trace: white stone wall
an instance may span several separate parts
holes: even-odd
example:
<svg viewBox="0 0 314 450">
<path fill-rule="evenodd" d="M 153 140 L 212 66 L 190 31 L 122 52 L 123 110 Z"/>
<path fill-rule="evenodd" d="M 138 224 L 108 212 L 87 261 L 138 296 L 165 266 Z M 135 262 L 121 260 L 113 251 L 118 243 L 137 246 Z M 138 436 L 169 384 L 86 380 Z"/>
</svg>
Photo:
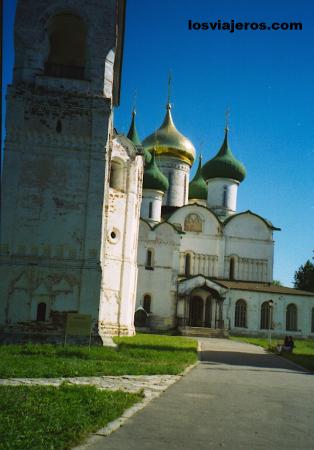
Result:
<svg viewBox="0 0 314 450">
<path fill-rule="evenodd" d="M 169 188 L 165 194 L 163 201 L 163 205 L 174 206 L 182 206 L 188 203 L 189 176 L 190 172 L 190 166 L 186 163 L 180 160 L 170 157 L 160 156 L 158 159 L 158 166 L 160 169 L 168 179 L 169 183 Z"/>
<path fill-rule="evenodd" d="M 229 274 L 229 264 L 232 256 L 235 262 L 235 279 L 239 280 L 271 282 L 273 278 L 273 263 L 274 243 L 271 228 L 261 219 L 257 216 L 249 212 L 233 216 L 224 227 L 225 245 L 225 268 L 223 273 L 223 277 L 228 278 Z"/>
<path fill-rule="evenodd" d="M 184 275 L 185 261 L 185 256 L 187 253 L 191 255 L 191 276 L 202 273 L 206 276 L 218 277 L 221 273 L 221 261 L 223 253 L 223 246 L 222 227 L 216 216 L 206 208 L 196 204 L 190 204 L 176 211 L 169 219 L 170 222 L 180 226 L 185 233 L 182 235 L 180 243 L 180 259 L 179 264 L 180 274 Z M 196 232 L 186 230 L 186 218 L 192 215 L 196 215 L 199 219 L 202 225 L 202 231 Z"/>
<path fill-rule="evenodd" d="M 314 307 L 314 296 L 289 295 L 285 294 L 281 295 L 272 293 L 264 293 L 240 290 L 232 290 L 227 293 L 224 303 L 224 319 L 226 325 L 230 324 L 231 332 L 235 334 L 244 334 L 267 335 L 269 331 L 260 329 L 261 319 L 261 307 L 263 302 L 271 300 L 274 302 L 273 311 L 273 326 L 272 335 L 291 335 L 297 337 L 313 337 L 314 333 L 311 330 L 312 310 Z M 236 301 L 240 299 L 245 300 L 247 305 L 247 328 L 239 328 L 234 326 L 235 308 Z M 286 330 L 286 312 L 287 306 L 292 303 L 297 306 L 297 325 L 298 331 L 290 331 Z"/>
<path fill-rule="evenodd" d="M 176 300 L 179 252 L 180 234 L 170 225 L 166 223 L 162 223 L 156 226 L 152 229 L 147 223 L 141 221 L 140 226 L 138 260 L 138 282 L 136 308 L 143 304 L 144 295 L 149 294 L 151 297 L 151 314 L 149 318 L 152 328 L 159 329 L 165 329 L 175 327 L 176 313 Z M 146 267 L 147 250 L 151 250 L 153 255 L 153 270 L 148 270 Z"/>
<path fill-rule="evenodd" d="M 237 202 L 237 192 L 239 183 L 235 180 L 229 179 L 213 178 L 215 179 L 209 179 L 207 183 L 208 187 L 208 194 L 207 201 L 208 207 L 212 209 L 217 215 L 222 216 L 233 214 L 236 212 Z"/>
<path fill-rule="evenodd" d="M 158 223 L 161 219 L 161 215 L 162 199 L 164 195 L 164 192 L 148 189 L 143 189 L 143 196 L 141 206 L 141 217 L 146 220 L 153 223 Z M 152 213 L 150 217 L 150 202 L 151 203 Z"/>
<path fill-rule="evenodd" d="M 202 274 L 209 276 L 221 278 L 229 278 L 230 261 L 233 257 L 235 264 L 234 280 L 263 281 L 268 282 L 272 281 L 273 255 L 273 249 L 272 230 L 257 216 L 251 213 L 246 213 L 234 216 L 224 225 L 219 222 L 214 214 L 207 209 L 197 204 L 189 204 L 173 213 L 169 219 L 171 223 L 179 225 L 185 233 L 181 239 L 180 249 L 181 255 L 179 263 L 180 273 L 184 275 L 184 257 L 188 252 L 191 256 L 191 275 Z M 186 227 L 186 219 L 192 215 L 198 216 L 202 231 L 190 231 Z"/>
<path fill-rule="evenodd" d="M 178 235 L 177 251 L 173 252 L 165 233 L 165 222 L 153 230 L 146 224 L 141 227 L 141 232 L 139 252 L 139 284 L 137 298 L 137 306 L 142 305 L 145 293 L 152 296 L 152 319 L 157 316 L 159 328 L 170 328 L 175 321 L 176 314 L 180 317 L 186 316 L 185 301 L 179 301 L 175 287 L 175 282 L 178 276 L 185 276 L 185 257 L 187 253 L 191 256 L 191 276 L 201 274 L 211 278 L 229 278 L 230 260 L 234 258 L 234 280 L 265 282 L 272 282 L 273 250 L 273 230 L 262 218 L 250 212 L 234 215 L 223 225 L 212 212 L 200 205 L 190 204 L 175 211 L 168 220 L 185 234 Z M 226 327 L 229 323 L 232 333 L 266 335 L 268 330 L 260 330 L 261 305 L 265 301 L 274 300 L 274 326 L 273 335 L 314 336 L 311 332 L 311 321 L 314 296 L 283 295 L 223 289 L 225 298 L 223 305 L 223 317 Z M 234 326 L 235 302 L 243 298 L 247 303 L 247 328 L 240 329 Z M 297 304 L 298 312 L 298 332 L 286 331 L 286 309 L 289 303 Z M 153 249 L 155 269 L 151 271 L 145 269 L 145 257 L 147 249 Z M 165 248 L 160 242 L 168 242 Z"/>
<path fill-rule="evenodd" d="M 121 190 L 109 188 L 104 208 L 101 258 L 102 278 L 99 317 L 99 331 L 101 336 L 121 334 L 128 335 L 134 334 L 134 328 L 133 321 L 134 317 L 137 282 L 137 261 L 138 239 L 143 170 L 143 160 L 141 156 L 136 155 L 134 148 L 126 138 L 118 136 L 113 142 L 111 159 L 118 159 L 123 163 L 125 175 L 125 189 Z"/>
</svg>

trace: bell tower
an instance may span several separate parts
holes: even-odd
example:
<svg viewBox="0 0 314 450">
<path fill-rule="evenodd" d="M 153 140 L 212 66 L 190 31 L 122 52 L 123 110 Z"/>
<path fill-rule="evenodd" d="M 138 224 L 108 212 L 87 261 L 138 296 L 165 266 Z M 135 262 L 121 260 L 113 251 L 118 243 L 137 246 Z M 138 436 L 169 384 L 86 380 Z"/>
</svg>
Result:
<svg viewBox="0 0 314 450">
<path fill-rule="evenodd" d="M 119 104 L 124 27 L 125 0 L 57 0 L 53 2 L 46 0 L 18 0 L 14 35 L 15 47 L 14 81 L 8 88 L 7 97 L 6 136 L 2 187 L 0 321 L 1 325 L 30 321 L 53 320 L 54 315 L 66 312 L 76 312 L 92 315 L 95 325 L 98 320 L 103 267 L 102 254 L 103 240 L 107 233 L 108 216 L 105 212 L 109 194 L 109 176 L 113 139 L 113 107 Z M 134 329 L 130 323 L 125 329 L 125 333 L 132 333 Z"/>
</svg>

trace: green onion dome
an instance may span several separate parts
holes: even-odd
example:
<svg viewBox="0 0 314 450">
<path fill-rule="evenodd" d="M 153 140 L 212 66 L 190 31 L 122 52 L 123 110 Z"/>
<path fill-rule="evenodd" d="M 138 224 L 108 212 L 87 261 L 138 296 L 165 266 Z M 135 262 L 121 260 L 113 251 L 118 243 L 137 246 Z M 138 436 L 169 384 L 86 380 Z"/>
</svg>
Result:
<svg viewBox="0 0 314 450">
<path fill-rule="evenodd" d="M 210 160 L 203 166 L 202 170 L 202 174 L 205 180 L 216 178 L 228 178 L 233 179 L 239 182 L 243 181 L 246 175 L 246 170 L 243 164 L 235 158 L 229 147 L 228 140 L 228 127 L 225 130 L 225 135 L 223 143 L 219 151 L 214 158 Z"/>
<path fill-rule="evenodd" d="M 207 185 L 203 177 L 202 172 L 202 160 L 200 155 L 199 159 L 199 163 L 198 168 L 195 175 L 193 179 L 189 184 L 189 199 L 194 199 L 207 200 L 207 196 L 208 190 Z"/>
<path fill-rule="evenodd" d="M 151 152 L 155 149 L 157 155 L 172 156 L 186 162 L 191 166 L 195 158 L 195 149 L 191 141 L 178 131 L 174 124 L 171 113 L 171 106 L 169 102 L 166 107 L 167 111 L 164 120 L 160 128 L 146 138 L 143 142 L 144 149 Z"/>
<path fill-rule="evenodd" d="M 142 143 L 139 137 L 137 130 L 135 120 L 136 112 L 137 111 L 133 110 L 132 115 L 132 119 L 130 127 L 127 136 L 133 143 L 136 146 L 142 146 Z M 151 153 L 144 148 L 144 159 L 145 163 L 149 162 L 151 159 Z"/>
<path fill-rule="evenodd" d="M 169 183 L 167 178 L 161 171 L 158 167 L 155 158 L 155 151 L 152 152 L 150 162 L 147 163 L 144 170 L 143 183 L 143 189 L 151 189 L 158 190 L 163 192 L 167 191 L 169 187 Z"/>
</svg>

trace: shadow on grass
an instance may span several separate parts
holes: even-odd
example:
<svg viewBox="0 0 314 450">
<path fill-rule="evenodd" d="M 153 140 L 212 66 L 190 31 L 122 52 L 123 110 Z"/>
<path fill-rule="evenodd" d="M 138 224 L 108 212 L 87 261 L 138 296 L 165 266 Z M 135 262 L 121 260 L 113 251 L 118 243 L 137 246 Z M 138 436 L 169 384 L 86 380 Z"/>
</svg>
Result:
<svg viewBox="0 0 314 450">
<path fill-rule="evenodd" d="M 260 354 L 236 352 L 212 351 L 202 351 L 200 354 L 200 361 L 205 362 L 230 365 L 235 366 L 242 366 L 275 369 L 282 369 L 292 371 L 301 372 L 307 374 L 311 374 L 305 370 L 307 369 L 302 370 L 302 368 L 297 367 L 287 362 L 286 358 L 275 355 L 271 353 Z M 288 358 L 290 361 L 302 365 L 297 360 Z M 299 355 L 291 355 L 295 357 Z"/>
<path fill-rule="evenodd" d="M 282 356 L 286 359 L 302 366 L 314 373 L 314 355 L 302 354 L 283 354 Z"/>
<path fill-rule="evenodd" d="M 103 347 L 91 347 L 91 350 L 87 347 L 68 347 L 48 345 L 32 345 L 18 346 L 6 347 L 2 354 L 15 357 L 21 356 L 28 357 L 42 357 L 54 359 L 65 359 L 69 360 L 74 359 L 85 361 L 115 359 L 119 360 L 123 358 L 137 357 L 142 358 L 144 357 L 150 359 L 151 356 L 154 360 L 157 353 L 162 359 L 163 355 L 169 354 L 177 355 L 181 360 L 181 356 L 189 357 L 197 354 L 196 348 L 190 347 L 181 347 L 169 344 L 162 345 L 158 344 L 144 344 L 140 342 L 119 342 L 118 349 Z"/>
<path fill-rule="evenodd" d="M 126 343 L 122 342 L 124 343 L 119 343 L 119 346 L 118 351 L 138 350 L 153 351 L 176 352 L 192 353 L 196 354 L 197 352 L 196 348 L 190 347 L 182 347 L 155 345 L 147 345 L 131 343 Z"/>
<path fill-rule="evenodd" d="M 11 355 L 20 356 L 39 356 L 57 358 L 75 358 L 87 360 L 94 359 L 101 359 L 109 354 L 113 354 L 117 351 L 115 349 L 102 347 L 94 347 L 82 346 L 81 348 L 77 348 L 65 347 L 60 345 L 52 346 L 35 346 L 27 345 L 25 346 L 12 348 L 12 351 L 6 351 L 2 353 Z"/>
</svg>

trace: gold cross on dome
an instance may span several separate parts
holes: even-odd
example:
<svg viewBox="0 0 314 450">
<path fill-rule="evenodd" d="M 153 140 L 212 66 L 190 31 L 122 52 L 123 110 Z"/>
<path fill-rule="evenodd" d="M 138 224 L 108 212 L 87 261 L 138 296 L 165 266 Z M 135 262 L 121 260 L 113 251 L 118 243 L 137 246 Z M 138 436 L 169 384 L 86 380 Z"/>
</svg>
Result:
<svg viewBox="0 0 314 450">
<path fill-rule="evenodd" d="M 225 122 L 225 130 L 228 131 L 229 131 L 229 127 L 230 111 L 231 113 L 230 107 L 227 107 L 225 114 L 226 121 Z"/>
<path fill-rule="evenodd" d="M 168 83 L 168 94 L 167 103 L 168 107 L 170 105 L 171 91 L 171 87 L 172 77 L 171 70 L 169 70 Z"/>
<path fill-rule="evenodd" d="M 136 114 L 136 110 L 137 94 L 137 89 L 135 89 L 133 99 L 133 113 Z"/>
</svg>

